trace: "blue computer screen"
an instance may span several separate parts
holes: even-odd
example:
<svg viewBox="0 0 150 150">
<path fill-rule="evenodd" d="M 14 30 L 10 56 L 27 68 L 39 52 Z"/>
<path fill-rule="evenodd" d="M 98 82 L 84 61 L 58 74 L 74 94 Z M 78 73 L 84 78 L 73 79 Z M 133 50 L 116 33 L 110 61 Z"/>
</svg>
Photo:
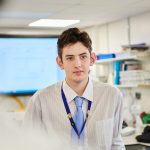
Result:
<svg viewBox="0 0 150 150">
<path fill-rule="evenodd" d="M 42 38 L 32 37 L 21 37 L 8 37 L 10 38 L 4 37 L 0 37 L 0 93 L 10 94 L 25 93 L 33 93 L 38 90 L 56 82 L 64 79 L 64 72 L 58 67 L 56 63 L 57 49 L 57 38 L 51 38 L 45 37 L 47 38 L 40 37 Z"/>
</svg>

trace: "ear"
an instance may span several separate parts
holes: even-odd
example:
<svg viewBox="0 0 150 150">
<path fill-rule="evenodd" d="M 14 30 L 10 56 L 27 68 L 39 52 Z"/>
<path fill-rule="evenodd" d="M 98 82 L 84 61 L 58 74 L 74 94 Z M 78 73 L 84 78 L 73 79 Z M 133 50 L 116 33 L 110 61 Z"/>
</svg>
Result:
<svg viewBox="0 0 150 150">
<path fill-rule="evenodd" d="M 61 69 L 64 69 L 62 59 L 58 56 L 57 55 L 56 61 L 58 65 Z"/>
<path fill-rule="evenodd" d="M 92 51 L 90 58 L 91 56 L 90 61 L 90 62 L 91 67 L 94 63 L 95 65 L 96 59 L 96 54 L 93 52 Z"/>
</svg>

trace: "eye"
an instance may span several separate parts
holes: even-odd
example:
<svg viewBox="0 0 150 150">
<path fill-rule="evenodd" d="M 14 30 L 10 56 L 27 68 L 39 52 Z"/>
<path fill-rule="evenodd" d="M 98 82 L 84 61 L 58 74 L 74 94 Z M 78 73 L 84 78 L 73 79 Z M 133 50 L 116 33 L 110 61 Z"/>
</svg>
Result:
<svg viewBox="0 0 150 150">
<path fill-rule="evenodd" d="M 68 57 L 65 59 L 69 60 L 73 60 L 73 57 Z"/>
<path fill-rule="evenodd" d="M 87 58 L 87 56 L 86 55 L 82 55 L 81 58 L 83 60 Z"/>
</svg>

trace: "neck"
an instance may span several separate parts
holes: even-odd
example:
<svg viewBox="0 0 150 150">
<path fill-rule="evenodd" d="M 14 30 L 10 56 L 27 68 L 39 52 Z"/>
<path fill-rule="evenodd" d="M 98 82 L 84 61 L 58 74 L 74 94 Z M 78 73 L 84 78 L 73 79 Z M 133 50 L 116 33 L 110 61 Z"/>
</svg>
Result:
<svg viewBox="0 0 150 150">
<path fill-rule="evenodd" d="M 88 77 L 85 81 L 79 82 L 73 82 L 66 79 L 67 84 L 80 96 L 82 96 L 85 89 L 88 83 Z"/>
</svg>

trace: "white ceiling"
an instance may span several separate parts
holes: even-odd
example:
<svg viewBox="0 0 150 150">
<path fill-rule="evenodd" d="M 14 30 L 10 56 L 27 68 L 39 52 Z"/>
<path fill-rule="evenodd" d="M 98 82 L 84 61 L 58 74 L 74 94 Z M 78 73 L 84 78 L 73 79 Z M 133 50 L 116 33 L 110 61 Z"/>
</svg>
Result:
<svg viewBox="0 0 150 150">
<path fill-rule="evenodd" d="M 1 1 L 0 12 L 0 27 L 7 28 L 11 27 L 22 28 L 29 28 L 28 24 L 39 19 L 45 19 L 49 18 L 56 19 L 78 19 L 82 21 L 80 22 L 81 23 L 74 25 L 81 28 L 98 24 L 104 24 L 104 23 L 124 18 L 149 11 L 150 11 L 150 0 L 0 0 Z"/>
</svg>

